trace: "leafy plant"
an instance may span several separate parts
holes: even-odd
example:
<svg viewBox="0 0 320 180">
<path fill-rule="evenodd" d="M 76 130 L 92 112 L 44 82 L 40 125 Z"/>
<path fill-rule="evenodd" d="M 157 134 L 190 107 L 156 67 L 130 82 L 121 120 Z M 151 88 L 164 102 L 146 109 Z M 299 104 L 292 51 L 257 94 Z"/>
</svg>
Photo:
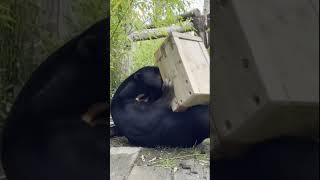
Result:
<svg viewBox="0 0 320 180">
<path fill-rule="evenodd" d="M 161 45 L 163 42 L 165 38 L 159 38 L 161 39 L 143 41 L 139 41 L 134 43 L 134 49 L 133 58 L 134 60 L 132 66 L 130 70 L 132 70 L 129 72 L 133 72 L 143 67 L 144 66 L 151 66 L 155 64 L 155 59 L 154 55 L 157 50 Z"/>
<path fill-rule="evenodd" d="M 191 0 L 111 0 L 111 15 L 110 38 L 110 43 L 111 47 L 110 52 L 110 99 L 122 80 L 128 76 L 133 71 L 145 65 L 152 65 L 154 61 L 154 53 L 163 41 L 163 39 L 140 42 L 133 43 L 128 37 L 130 33 L 150 27 L 157 28 L 157 27 L 170 26 L 174 24 L 181 24 L 178 14 L 185 12 L 185 7 L 189 5 Z"/>
</svg>

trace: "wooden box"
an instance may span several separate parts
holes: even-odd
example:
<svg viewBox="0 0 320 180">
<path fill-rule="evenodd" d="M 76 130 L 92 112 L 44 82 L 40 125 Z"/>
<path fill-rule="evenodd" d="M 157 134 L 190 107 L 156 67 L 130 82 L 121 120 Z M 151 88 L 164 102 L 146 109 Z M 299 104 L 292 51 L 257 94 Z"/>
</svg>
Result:
<svg viewBox="0 0 320 180">
<path fill-rule="evenodd" d="M 175 96 L 171 106 L 173 111 L 183 111 L 187 108 L 196 105 L 209 103 L 210 95 L 210 61 L 207 49 L 205 47 L 201 38 L 187 34 L 172 32 L 168 38 L 164 42 L 155 55 L 156 59 L 156 63 L 160 70 L 161 75 L 163 79 L 166 78 L 171 80 L 174 86 Z"/>
<path fill-rule="evenodd" d="M 311 1 L 290 0 L 282 1 L 273 0 L 267 1 L 260 1 L 246 0 L 240 1 L 232 0 L 215 6 L 215 20 L 213 32 L 213 63 L 211 67 L 211 89 L 214 93 L 211 98 L 212 122 L 211 132 L 217 133 L 221 144 L 251 144 L 275 137 L 286 136 L 293 136 L 315 138 L 319 138 L 319 42 L 318 9 L 313 8 Z"/>
</svg>

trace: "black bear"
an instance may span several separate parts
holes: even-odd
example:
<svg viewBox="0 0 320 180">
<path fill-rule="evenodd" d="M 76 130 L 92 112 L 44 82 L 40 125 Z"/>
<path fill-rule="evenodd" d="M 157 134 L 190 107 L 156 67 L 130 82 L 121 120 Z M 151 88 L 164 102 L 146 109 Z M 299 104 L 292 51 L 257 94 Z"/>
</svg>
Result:
<svg viewBox="0 0 320 180">
<path fill-rule="evenodd" d="M 208 106 L 204 105 L 193 106 L 184 112 L 173 112 L 170 107 L 170 103 L 173 97 L 173 88 L 171 83 L 166 80 L 162 81 L 160 74 L 159 69 L 156 67 L 147 66 L 149 67 L 144 67 L 130 76 L 120 85 L 112 99 L 111 104 L 111 114 L 115 124 L 117 125 L 121 133 L 128 138 L 131 143 L 136 145 L 148 147 L 162 146 L 175 147 L 191 147 L 200 143 L 206 138 L 209 137 L 209 111 Z"/>
<path fill-rule="evenodd" d="M 70 41 L 47 58 L 35 71 L 20 92 L 8 116 L 3 134 L 2 153 L 2 162 L 7 178 L 11 180 L 32 179 L 36 180 L 77 179 L 81 180 L 90 179 L 100 180 L 107 178 L 107 159 L 106 132 L 107 125 L 106 120 L 108 99 L 107 98 L 109 72 L 107 67 L 108 63 L 107 55 L 108 45 L 108 29 L 109 19 L 105 19 L 98 22 Z M 96 119 L 101 119 L 103 114 L 105 123 L 101 125 L 95 125 Z"/>
</svg>

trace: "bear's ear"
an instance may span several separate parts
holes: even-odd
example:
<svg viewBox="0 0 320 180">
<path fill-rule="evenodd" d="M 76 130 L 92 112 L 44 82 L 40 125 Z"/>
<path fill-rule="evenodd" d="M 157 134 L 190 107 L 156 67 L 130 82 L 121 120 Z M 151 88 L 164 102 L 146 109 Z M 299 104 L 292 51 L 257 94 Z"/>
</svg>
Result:
<svg viewBox="0 0 320 180">
<path fill-rule="evenodd" d="M 135 92 L 134 90 L 136 89 L 136 84 L 133 82 L 129 82 L 119 93 L 119 97 L 124 98 L 131 98 L 135 95 L 134 91 Z"/>
<path fill-rule="evenodd" d="M 78 56 L 81 58 L 86 58 L 84 59 L 90 58 L 94 55 L 97 44 L 97 38 L 95 36 L 91 35 L 87 36 L 86 36 L 79 40 L 78 44 L 76 48 L 76 53 L 80 55 Z"/>
<path fill-rule="evenodd" d="M 140 81 L 144 80 L 143 79 L 143 77 L 142 73 L 137 73 L 134 75 L 134 79 Z"/>
</svg>

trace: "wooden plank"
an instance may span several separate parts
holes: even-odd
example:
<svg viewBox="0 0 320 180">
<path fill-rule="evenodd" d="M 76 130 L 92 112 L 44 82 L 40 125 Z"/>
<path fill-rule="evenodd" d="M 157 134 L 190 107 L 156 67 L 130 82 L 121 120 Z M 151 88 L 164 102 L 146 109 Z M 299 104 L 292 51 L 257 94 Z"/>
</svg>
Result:
<svg viewBox="0 0 320 180">
<path fill-rule="evenodd" d="M 283 100 L 289 98 L 293 101 L 308 102 L 319 102 L 319 75 L 319 39 L 319 26 L 316 26 L 319 20 L 308 1 L 295 0 L 273 1 L 265 1 L 259 2 L 252 0 L 247 0 L 243 2 L 233 1 L 235 12 L 238 12 L 238 17 L 241 25 L 246 36 L 256 62 L 257 67 L 260 72 L 262 77 L 268 83 L 265 83 L 267 91 L 270 93 L 270 97 L 275 100 Z"/>
<path fill-rule="evenodd" d="M 188 23 L 187 25 L 186 23 L 186 27 L 183 27 L 175 25 L 168 27 L 159 28 L 151 29 L 147 29 L 139 31 L 132 32 L 129 36 L 129 38 L 133 41 L 141 41 L 146 40 L 157 39 L 165 37 L 167 37 L 169 33 L 174 32 L 182 32 L 180 33 L 191 31 L 193 26 L 192 23 Z"/>
<path fill-rule="evenodd" d="M 319 0 L 311 0 L 311 5 L 314 10 L 315 10 L 315 13 L 318 17 L 319 15 Z"/>
<path fill-rule="evenodd" d="M 273 137 L 284 135 L 319 137 L 319 35 L 318 16 L 308 1 L 292 0 L 272 1 L 260 1 L 248 0 L 238 1 L 232 0 L 220 5 L 215 14 L 214 42 L 213 65 L 211 71 L 212 84 L 211 88 L 214 93 L 211 98 L 215 129 L 213 129 L 225 143 L 255 143 Z"/>
<path fill-rule="evenodd" d="M 189 107 L 196 105 L 203 104 L 208 104 L 209 100 L 210 90 L 209 77 L 209 73 L 210 62 L 208 53 L 200 37 L 192 36 L 184 34 L 173 32 L 167 40 L 163 44 L 156 54 L 157 64 L 159 67 L 162 78 L 166 78 L 171 80 L 173 82 L 175 94 L 175 97 L 172 102 L 171 105 L 173 111 L 182 111 Z"/>
</svg>

